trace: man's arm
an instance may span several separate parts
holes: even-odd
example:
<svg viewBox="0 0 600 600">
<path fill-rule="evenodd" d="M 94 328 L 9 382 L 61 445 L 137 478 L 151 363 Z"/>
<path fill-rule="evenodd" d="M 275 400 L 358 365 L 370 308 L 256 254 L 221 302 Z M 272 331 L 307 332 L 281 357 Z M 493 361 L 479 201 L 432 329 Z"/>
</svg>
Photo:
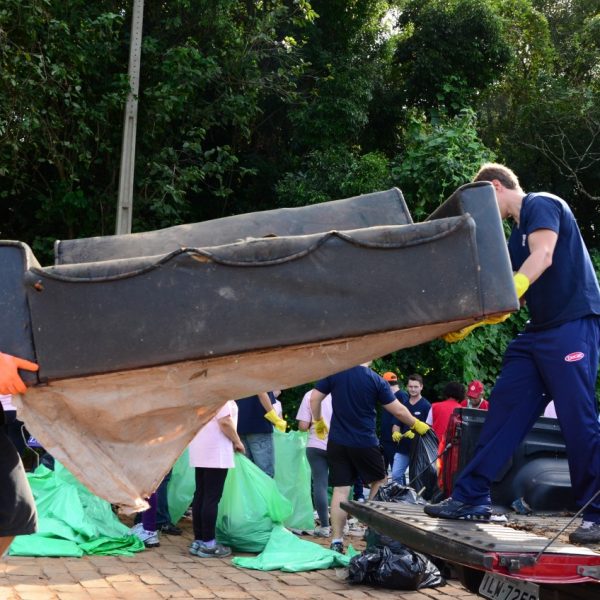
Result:
<svg viewBox="0 0 600 600">
<path fill-rule="evenodd" d="M 528 235 L 528 243 L 530 254 L 520 267 L 518 272 L 523 274 L 528 278 L 530 283 L 536 281 L 552 264 L 554 250 L 556 246 L 558 235 L 555 231 L 548 229 L 540 229 L 533 232 Z"/>
<path fill-rule="evenodd" d="M 316 421 L 320 420 L 322 415 L 321 412 L 321 406 L 322 402 L 327 395 L 316 389 L 314 389 L 311 394 L 310 400 L 310 404 L 313 417 L 313 420 Z"/>
<path fill-rule="evenodd" d="M 400 421 L 406 425 L 412 428 L 417 420 L 403 404 L 399 402 L 396 398 L 394 401 L 383 405 L 383 408 L 389 412 L 394 416 Z"/>
<path fill-rule="evenodd" d="M 273 410 L 273 405 L 271 401 L 271 399 L 268 393 L 258 393 L 257 395 L 261 404 L 265 411 L 266 414 L 272 410 Z"/>
</svg>

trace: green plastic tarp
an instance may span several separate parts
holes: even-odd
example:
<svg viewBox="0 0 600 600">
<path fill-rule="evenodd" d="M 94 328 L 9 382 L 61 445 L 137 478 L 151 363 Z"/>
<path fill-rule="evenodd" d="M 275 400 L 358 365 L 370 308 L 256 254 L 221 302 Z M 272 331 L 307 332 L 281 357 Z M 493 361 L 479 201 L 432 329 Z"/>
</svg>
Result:
<svg viewBox="0 0 600 600">
<path fill-rule="evenodd" d="M 232 564 L 239 567 L 260 570 L 279 570 L 289 572 L 297 572 L 338 567 L 347 567 L 352 557 L 358 553 L 350 545 L 346 554 L 340 554 L 313 542 L 301 539 L 279 524 L 273 528 L 268 541 L 262 553 L 255 557 L 236 557 L 232 559 Z"/>
<path fill-rule="evenodd" d="M 113 512 L 109 503 L 93 494 L 59 463 L 55 461 L 55 470 L 51 470 L 42 465 L 37 468 L 35 472 L 27 474 L 38 512 L 38 533 L 26 536 L 17 536 L 11 546 L 8 554 L 26 556 L 81 556 L 85 554 L 108 555 L 131 555 L 144 549 L 144 544 L 136 536 L 130 535 L 128 527 L 121 523 Z"/>
</svg>

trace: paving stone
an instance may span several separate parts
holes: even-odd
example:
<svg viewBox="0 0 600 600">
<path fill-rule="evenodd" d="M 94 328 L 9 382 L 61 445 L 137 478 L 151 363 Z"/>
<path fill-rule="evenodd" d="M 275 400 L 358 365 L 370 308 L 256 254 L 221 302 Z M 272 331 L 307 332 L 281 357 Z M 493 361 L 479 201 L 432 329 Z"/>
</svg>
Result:
<svg viewBox="0 0 600 600">
<path fill-rule="evenodd" d="M 103 578 L 96 578 L 94 579 L 90 579 L 82 580 L 81 583 L 84 588 L 89 589 L 106 588 L 110 588 L 111 584 L 107 580 Z"/>
</svg>

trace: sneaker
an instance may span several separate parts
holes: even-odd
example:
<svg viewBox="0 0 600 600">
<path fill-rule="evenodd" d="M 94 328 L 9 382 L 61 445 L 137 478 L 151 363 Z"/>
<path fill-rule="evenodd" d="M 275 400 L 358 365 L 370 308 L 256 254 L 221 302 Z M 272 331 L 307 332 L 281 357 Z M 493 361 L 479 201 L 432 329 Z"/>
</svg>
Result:
<svg viewBox="0 0 600 600">
<path fill-rule="evenodd" d="M 344 547 L 343 543 L 338 541 L 339 542 L 332 542 L 330 545 L 330 550 L 337 552 L 341 554 L 344 554 Z"/>
<path fill-rule="evenodd" d="M 314 529 L 314 536 L 327 538 L 331 536 L 331 528 L 330 526 L 322 527 L 319 526 Z"/>
<path fill-rule="evenodd" d="M 574 531 L 569 534 L 569 541 L 578 544 L 591 544 L 600 543 L 600 522 L 585 521 L 585 519 L 580 526 Z"/>
<path fill-rule="evenodd" d="M 204 558 L 220 558 L 228 556 L 232 553 L 231 548 L 217 543 L 211 547 L 207 546 L 199 540 L 195 540 L 190 546 L 189 551 L 193 555 Z"/>
<path fill-rule="evenodd" d="M 182 535 L 182 531 L 183 530 L 171 523 L 167 523 L 159 526 L 158 531 L 167 535 L 180 536 Z"/>
<path fill-rule="evenodd" d="M 144 544 L 146 548 L 150 548 L 159 547 L 160 545 L 159 539 L 157 531 L 149 531 L 144 529 L 142 523 L 139 523 L 130 529 L 130 534 L 138 537 Z"/>
<path fill-rule="evenodd" d="M 489 521 L 492 513 L 490 505 L 471 505 L 454 500 L 451 497 L 437 504 L 427 504 L 424 508 L 425 513 L 431 516 L 440 518 L 462 520 L 470 520 Z"/>
</svg>

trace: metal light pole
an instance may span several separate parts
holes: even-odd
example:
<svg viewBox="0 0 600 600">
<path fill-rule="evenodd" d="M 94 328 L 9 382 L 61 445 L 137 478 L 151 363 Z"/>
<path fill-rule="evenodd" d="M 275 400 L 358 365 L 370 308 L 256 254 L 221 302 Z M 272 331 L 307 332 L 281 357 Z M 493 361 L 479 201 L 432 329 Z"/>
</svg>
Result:
<svg viewBox="0 0 600 600">
<path fill-rule="evenodd" d="M 135 147 L 136 137 L 139 82 L 144 0 L 133 0 L 133 9 L 131 29 L 131 40 L 128 73 L 129 77 L 130 89 L 125 109 L 119 186 L 116 229 L 116 235 L 131 233 L 132 221 L 133 190 L 135 159 Z"/>
</svg>

